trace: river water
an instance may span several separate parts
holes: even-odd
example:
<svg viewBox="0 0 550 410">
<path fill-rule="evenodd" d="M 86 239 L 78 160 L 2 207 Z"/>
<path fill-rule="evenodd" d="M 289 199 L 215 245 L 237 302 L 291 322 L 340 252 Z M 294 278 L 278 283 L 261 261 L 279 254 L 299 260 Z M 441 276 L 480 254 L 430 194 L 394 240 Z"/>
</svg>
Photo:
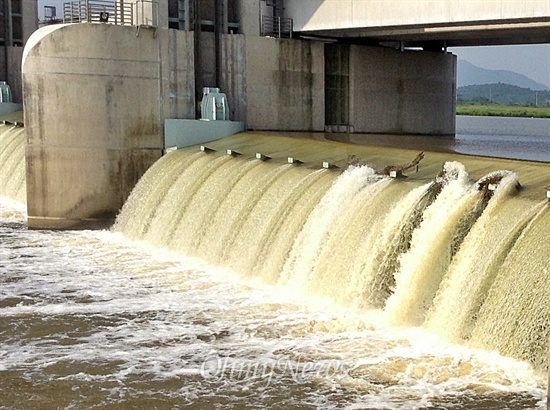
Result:
<svg viewBox="0 0 550 410">
<path fill-rule="evenodd" d="M 463 154 L 535 161 L 550 162 L 550 119 L 489 117 L 469 116 L 456 116 L 456 137 L 433 137 L 393 135 L 361 134 L 324 134 L 324 138 L 337 141 L 371 145 L 408 148 L 418 150 L 449 152 L 454 152 Z"/>
<path fill-rule="evenodd" d="M 456 152 L 475 155 L 482 155 L 505 158 L 513 158 L 537 161 L 550 162 L 550 119 L 520 118 L 485 117 L 457 116 L 456 138 L 452 149 Z"/>
<path fill-rule="evenodd" d="M 394 409 L 446 408 L 467 409 L 518 409 L 544 408 L 544 378 L 527 364 L 484 351 L 447 344 L 418 328 L 386 328 L 375 311 L 360 314 L 335 307 L 325 300 L 308 298 L 287 288 L 279 288 L 246 281 L 231 272 L 142 244 L 129 242 L 117 234 L 106 232 L 58 232 L 26 230 L 24 215 L 4 200 L 0 208 L 0 269 L 2 285 L 0 305 L 0 407 L 8 409 L 102 408 L 285 409 L 341 408 Z"/>
<path fill-rule="evenodd" d="M 391 324 L 383 310 L 348 307 L 329 298 L 306 292 L 293 280 L 268 284 L 258 275 L 244 275 L 197 258 L 192 258 L 171 246 L 150 245 L 156 240 L 140 240 L 155 230 L 164 203 L 154 198 L 137 198 L 116 230 L 75 232 L 31 231 L 26 228 L 24 206 L 2 196 L 0 205 L 0 409 L 131 409 L 138 408 L 179 409 L 546 409 L 546 374 L 526 362 L 499 355 L 496 351 L 483 350 L 450 343 L 420 327 Z M 206 185 L 201 178 L 193 187 L 191 167 L 205 173 L 202 154 L 182 154 L 166 159 L 158 174 L 150 176 L 169 203 L 176 190 L 195 189 L 187 208 L 241 211 L 248 220 L 260 216 L 273 222 L 264 229 L 275 230 L 275 218 L 266 216 L 261 197 L 254 199 L 254 209 L 243 203 L 229 204 L 234 191 L 223 193 L 224 186 L 215 184 L 216 179 L 240 178 L 238 182 L 251 187 L 266 174 L 271 174 L 274 196 L 277 185 L 315 186 L 322 191 L 334 191 L 333 198 L 356 198 L 349 193 L 354 189 L 366 198 L 392 189 L 387 181 L 375 179 L 364 189 L 370 174 L 362 169 L 331 186 L 333 178 L 324 171 L 314 173 L 279 166 L 268 173 L 253 160 L 236 164 L 229 158 L 220 158 Z M 345 202 L 329 203 L 314 209 L 315 203 L 302 204 L 300 194 L 292 200 L 328 226 L 339 226 L 334 220 Z M 204 236 L 220 237 L 235 227 L 230 211 L 220 213 L 220 221 L 194 223 Z M 272 215 L 286 215 L 308 227 L 307 215 L 300 216 L 297 208 L 279 206 Z M 239 265 L 239 241 L 249 239 L 235 232 L 231 250 L 219 254 Z M 481 135 L 464 123 L 456 149 L 472 135 Z M 264 245 L 259 255 L 269 255 L 277 241 L 258 235 Z M 209 188 L 219 202 L 199 202 Z M 447 197 L 449 205 L 458 202 L 450 195 L 469 186 L 456 187 Z M 176 179 L 184 171 L 168 167 L 171 160 L 174 166 L 185 167 L 185 178 Z M 306 235 L 310 240 L 330 232 L 316 231 Z M 276 238 L 283 238 L 287 228 L 279 225 Z M 136 217 L 150 208 L 152 217 Z M 178 189 L 160 187 L 167 180 Z M 293 249 L 298 264 L 303 254 Z M 163 222 L 162 231 L 168 230 L 171 222 Z M 540 204 L 530 213 L 540 215 Z"/>
</svg>

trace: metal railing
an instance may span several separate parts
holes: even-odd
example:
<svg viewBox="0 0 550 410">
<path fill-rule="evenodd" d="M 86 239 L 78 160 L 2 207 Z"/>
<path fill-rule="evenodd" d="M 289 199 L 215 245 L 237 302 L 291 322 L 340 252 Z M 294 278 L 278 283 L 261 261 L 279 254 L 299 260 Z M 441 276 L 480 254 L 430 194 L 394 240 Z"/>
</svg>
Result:
<svg viewBox="0 0 550 410">
<path fill-rule="evenodd" d="M 143 3 L 145 0 L 139 0 L 135 2 L 120 0 L 75 0 L 63 3 L 63 23 L 80 23 L 84 22 L 93 23 L 106 23 L 118 25 L 133 25 L 138 24 L 136 18 L 136 11 L 139 10 L 139 3 Z M 147 1 L 147 3 L 156 3 L 156 0 Z"/>
<path fill-rule="evenodd" d="M 285 18 L 268 16 L 262 15 L 260 28 L 261 32 L 261 36 L 281 38 L 292 38 L 293 26 L 293 20 L 290 18 Z"/>
</svg>

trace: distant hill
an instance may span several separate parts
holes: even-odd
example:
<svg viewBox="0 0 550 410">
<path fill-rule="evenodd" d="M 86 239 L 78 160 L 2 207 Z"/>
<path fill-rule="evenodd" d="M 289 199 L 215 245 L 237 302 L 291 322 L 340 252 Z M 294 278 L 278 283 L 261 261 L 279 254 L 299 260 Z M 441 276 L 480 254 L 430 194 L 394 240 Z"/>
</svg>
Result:
<svg viewBox="0 0 550 410">
<path fill-rule="evenodd" d="M 486 69 L 476 66 L 465 60 L 459 60 L 457 67 L 457 87 L 463 87 L 473 85 L 492 84 L 503 83 L 527 89 L 548 91 L 550 88 L 533 80 L 526 76 L 512 71 L 504 70 L 492 70 Z"/>
<path fill-rule="evenodd" d="M 550 101 L 550 91 L 543 91 L 520 87 L 514 85 L 499 83 L 494 84 L 470 85 L 457 88 L 457 102 L 469 102 L 494 103 L 508 105 L 539 105 L 537 106 L 549 105 Z"/>
</svg>

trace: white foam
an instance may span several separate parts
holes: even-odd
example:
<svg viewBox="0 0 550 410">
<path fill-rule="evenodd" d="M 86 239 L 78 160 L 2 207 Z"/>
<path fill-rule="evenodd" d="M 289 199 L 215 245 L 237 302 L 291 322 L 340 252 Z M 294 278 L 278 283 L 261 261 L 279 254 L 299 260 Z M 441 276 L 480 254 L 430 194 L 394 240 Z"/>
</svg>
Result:
<svg viewBox="0 0 550 410">
<path fill-rule="evenodd" d="M 229 401 L 251 391 L 248 405 L 277 401 L 289 408 L 305 405 L 339 408 L 416 408 L 470 394 L 479 400 L 486 394 L 514 394 L 531 396 L 543 409 L 544 381 L 526 364 L 490 353 L 447 344 L 414 328 L 378 328 L 379 311 L 355 312 L 333 306 L 324 298 L 305 298 L 283 286 L 277 288 L 242 280 L 230 271 L 207 265 L 200 261 L 156 249 L 146 244 L 129 242 L 110 232 L 54 232 L 14 229 L 0 244 L 0 271 L 2 279 L 0 318 L 4 324 L 0 354 L 0 370 L 20 372 L 31 381 L 54 375 L 55 381 L 67 383 L 77 389 L 84 384 L 98 395 L 104 395 L 104 404 L 121 403 L 130 395 L 160 394 L 167 400 L 192 404 L 202 400 Z M 163 381 L 173 381 L 177 388 L 158 387 Z M 206 370 L 216 370 L 214 378 Z M 473 394 L 471 386 L 478 386 Z"/>
</svg>

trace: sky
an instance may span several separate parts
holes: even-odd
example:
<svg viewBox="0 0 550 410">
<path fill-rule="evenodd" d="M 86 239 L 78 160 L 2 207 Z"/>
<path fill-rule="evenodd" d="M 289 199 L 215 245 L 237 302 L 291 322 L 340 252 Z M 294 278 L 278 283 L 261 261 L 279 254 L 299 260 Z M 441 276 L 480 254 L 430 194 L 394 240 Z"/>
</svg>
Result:
<svg viewBox="0 0 550 410">
<path fill-rule="evenodd" d="M 550 87 L 550 44 L 542 45 L 503 46 L 481 47 L 457 47 L 448 49 L 460 59 L 464 59 L 477 66 L 488 69 L 495 69 L 510 70 L 527 76 L 538 82 Z M 42 18 L 44 14 L 44 5 L 57 6 L 57 16 L 62 17 L 62 5 L 65 0 L 38 0 L 39 17 Z"/>
<path fill-rule="evenodd" d="M 550 44 L 544 44 L 542 45 L 502 46 L 480 47 L 469 47 L 449 48 L 449 51 L 458 56 L 459 59 L 466 60 L 475 65 L 486 69 L 505 70 L 510 70 L 525 75 L 538 82 L 550 87 Z"/>
</svg>

